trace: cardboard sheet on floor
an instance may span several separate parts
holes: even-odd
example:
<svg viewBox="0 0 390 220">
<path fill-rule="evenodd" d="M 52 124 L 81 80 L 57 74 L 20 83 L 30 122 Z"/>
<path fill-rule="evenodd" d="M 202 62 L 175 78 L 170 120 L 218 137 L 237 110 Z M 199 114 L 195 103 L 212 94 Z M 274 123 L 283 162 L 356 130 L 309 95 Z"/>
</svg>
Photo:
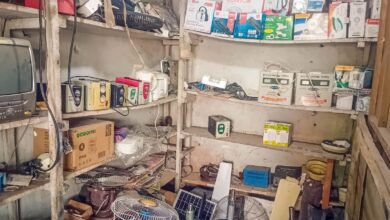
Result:
<svg viewBox="0 0 390 220">
<path fill-rule="evenodd" d="M 287 179 L 283 179 L 281 180 L 280 180 L 275 199 L 271 215 L 270 220 L 288 220 L 289 218 L 289 207 L 294 207 L 300 192 L 300 187 L 298 184 L 298 182 L 286 180 Z"/>
</svg>

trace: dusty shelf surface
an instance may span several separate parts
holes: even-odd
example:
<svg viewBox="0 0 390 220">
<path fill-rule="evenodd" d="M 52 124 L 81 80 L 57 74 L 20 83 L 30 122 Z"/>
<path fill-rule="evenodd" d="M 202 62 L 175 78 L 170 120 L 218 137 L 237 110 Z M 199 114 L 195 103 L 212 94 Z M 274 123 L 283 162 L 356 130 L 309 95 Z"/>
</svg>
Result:
<svg viewBox="0 0 390 220">
<path fill-rule="evenodd" d="M 32 193 L 36 192 L 45 188 L 46 184 L 50 183 L 49 182 L 49 180 L 32 180 L 29 186 L 25 187 L 21 187 L 20 189 L 10 192 L 1 192 L 0 195 L 0 206 L 10 202 L 12 202 L 24 197 Z"/>
</svg>

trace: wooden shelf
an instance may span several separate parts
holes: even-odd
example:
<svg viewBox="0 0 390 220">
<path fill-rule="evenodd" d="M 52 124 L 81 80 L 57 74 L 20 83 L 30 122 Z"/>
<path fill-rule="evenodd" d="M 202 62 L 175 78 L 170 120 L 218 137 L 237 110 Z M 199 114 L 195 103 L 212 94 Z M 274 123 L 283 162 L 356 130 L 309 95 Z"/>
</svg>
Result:
<svg viewBox="0 0 390 220">
<path fill-rule="evenodd" d="M 238 184 L 231 184 L 230 188 L 240 192 L 248 193 L 263 196 L 274 198 L 276 195 L 276 189 L 272 189 L 271 187 L 267 188 L 262 188 L 245 186 L 244 184 L 240 183 Z M 192 173 L 188 176 L 183 178 L 182 181 L 184 184 L 191 185 L 207 187 L 209 187 L 213 188 L 215 183 L 213 182 L 205 181 L 201 180 L 200 175 L 199 173 Z"/>
<path fill-rule="evenodd" d="M 335 154 L 327 152 L 322 149 L 320 145 L 293 141 L 289 147 L 276 147 L 264 145 L 263 142 L 262 136 L 258 135 L 245 134 L 232 132 L 229 138 L 217 139 L 212 135 L 208 131 L 206 128 L 194 127 L 190 127 L 181 132 L 185 135 L 198 137 L 200 138 L 211 139 L 216 141 L 232 143 L 240 144 L 253 147 L 259 147 L 279 151 L 296 154 L 317 158 L 320 158 L 336 160 L 343 160 L 345 155 L 339 154 Z"/>
<path fill-rule="evenodd" d="M 175 171 L 173 170 L 168 169 L 164 169 L 159 175 L 159 180 L 160 186 L 164 186 L 174 179 L 175 179 L 176 175 Z"/>
<path fill-rule="evenodd" d="M 122 35 L 127 37 L 126 30 L 123 26 L 115 26 L 111 27 L 105 23 L 88 19 L 78 17 L 77 20 L 78 21 L 77 25 L 77 29 L 84 32 L 101 35 L 108 35 L 112 36 L 116 34 Z M 174 40 L 178 40 L 178 37 L 174 37 L 170 38 L 171 37 L 164 36 L 158 33 L 145 31 L 134 29 L 128 28 L 131 37 L 137 38 L 148 39 Z M 74 17 L 72 16 L 60 15 L 67 20 L 67 25 L 71 28 L 73 28 L 74 21 Z"/>
<path fill-rule="evenodd" d="M 333 113 L 342 114 L 357 115 L 357 113 L 359 113 L 354 110 L 345 110 L 337 109 L 334 107 L 318 107 L 302 106 L 292 105 L 288 106 L 284 105 L 270 104 L 261 103 L 256 101 L 249 101 L 237 99 L 232 97 L 232 96 L 215 92 L 204 92 L 190 91 L 186 91 L 187 94 L 197 96 L 210 98 L 218 100 L 232 102 L 242 104 L 258 106 L 260 107 L 273 108 L 292 110 L 307 111 L 316 112 L 320 112 Z"/>
<path fill-rule="evenodd" d="M 0 130 L 2 130 L 14 128 L 30 125 L 33 125 L 42 123 L 46 123 L 48 120 L 47 116 L 35 116 L 30 119 L 25 119 L 13 121 L 1 123 L 0 126 Z"/>
<path fill-rule="evenodd" d="M 3 18 L 9 18 L 7 19 L 16 18 L 33 18 L 38 17 L 38 10 L 36 9 L 22 6 L 8 3 L 0 2 L 0 17 Z"/>
<path fill-rule="evenodd" d="M 366 42 L 370 43 L 373 42 L 377 42 L 377 38 L 351 38 L 335 39 L 313 40 L 264 40 L 244 39 L 230 38 L 218 36 L 213 35 L 194 31 L 191 31 L 187 30 L 187 32 L 193 35 L 201 37 L 211 38 L 221 40 L 234 42 L 241 43 L 262 44 L 319 44 L 340 43 L 353 43 Z"/>
<path fill-rule="evenodd" d="M 147 104 L 130 107 L 125 107 L 115 109 L 123 113 L 127 113 L 127 109 L 129 109 L 129 111 L 136 110 L 144 109 L 154 107 L 158 105 L 164 104 L 176 101 L 178 96 L 174 95 L 167 96 L 169 97 Z M 67 119 L 85 117 L 103 115 L 115 113 L 118 113 L 113 109 L 109 109 L 105 110 L 87 111 L 86 111 L 75 113 L 67 113 L 63 114 L 63 119 Z"/>
<path fill-rule="evenodd" d="M 10 202 L 16 201 L 17 200 L 28 195 L 38 191 L 44 189 L 47 183 L 48 185 L 49 181 L 37 180 L 33 180 L 30 185 L 26 187 L 22 187 L 19 189 L 15 191 L 9 192 L 0 192 L 0 206 Z"/>
<path fill-rule="evenodd" d="M 72 171 L 64 171 L 64 180 L 68 180 L 78 176 L 94 169 L 98 167 L 106 164 L 112 161 L 117 159 L 116 155 L 111 157 L 103 161 L 90 166 L 76 171 L 70 172 Z"/>
</svg>

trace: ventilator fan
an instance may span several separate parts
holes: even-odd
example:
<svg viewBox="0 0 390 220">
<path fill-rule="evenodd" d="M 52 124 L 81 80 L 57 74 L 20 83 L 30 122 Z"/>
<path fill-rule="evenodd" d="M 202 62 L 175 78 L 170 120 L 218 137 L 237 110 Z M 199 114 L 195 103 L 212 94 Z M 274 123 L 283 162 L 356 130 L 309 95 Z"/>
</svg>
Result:
<svg viewBox="0 0 390 220">
<path fill-rule="evenodd" d="M 165 203 L 161 201 L 152 198 L 144 197 L 140 198 L 136 198 L 128 196 L 124 196 L 116 199 L 112 205 L 111 204 L 111 209 L 114 214 L 115 220 L 179 220 L 177 212 L 171 207 Z"/>
<path fill-rule="evenodd" d="M 216 220 L 234 219 L 235 220 L 268 220 L 269 218 L 265 208 L 264 208 L 260 202 L 249 196 L 240 195 L 235 197 L 234 206 L 234 212 L 233 217 L 228 218 L 228 214 L 229 196 L 222 198 L 218 203 L 216 212 L 214 218 Z"/>
</svg>

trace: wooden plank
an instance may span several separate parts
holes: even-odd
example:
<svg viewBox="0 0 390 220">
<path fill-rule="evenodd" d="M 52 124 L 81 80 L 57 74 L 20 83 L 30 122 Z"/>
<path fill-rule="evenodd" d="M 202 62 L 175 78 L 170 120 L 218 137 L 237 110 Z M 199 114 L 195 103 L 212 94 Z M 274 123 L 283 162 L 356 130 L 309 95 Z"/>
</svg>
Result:
<svg viewBox="0 0 390 220">
<path fill-rule="evenodd" d="M 274 198 L 276 194 L 276 193 L 271 187 L 267 188 L 249 187 L 240 182 L 241 183 L 232 183 L 230 188 L 240 192 L 263 196 Z M 183 183 L 189 185 L 191 185 L 200 186 L 213 188 L 215 183 L 216 182 L 211 182 L 202 180 L 199 173 L 193 172 L 195 173 L 192 173 L 188 176 L 183 178 Z"/>
<path fill-rule="evenodd" d="M 4 130 L 14 128 L 20 127 L 28 125 L 34 125 L 42 123 L 47 123 L 48 119 L 47 116 L 35 116 L 28 119 L 16 120 L 17 121 L 5 122 L 0 124 L 0 130 Z"/>
<path fill-rule="evenodd" d="M 36 9 L 22 6 L 8 3 L 2 2 L 0 2 L 0 17 L 5 18 L 31 18 L 38 17 L 38 10 Z"/>
<path fill-rule="evenodd" d="M 352 216 L 352 220 L 353 219 L 359 220 L 360 218 L 362 205 L 362 201 L 365 188 L 365 180 L 367 168 L 367 164 L 365 163 L 364 159 L 359 159 L 357 162 L 359 163 L 358 166 L 356 184 L 355 182 L 356 186 L 354 193 L 355 194 L 355 201 L 351 201 L 354 203 L 354 211 Z"/>
<path fill-rule="evenodd" d="M 61 85 L 60 60 L 59 31 L 59 19 L 57 1 L 45 1 L 46 31 L 46 68 L 45 68 L 48 90 L 48 103 L 52 110 L 56 122 L 61 122 L 62 118 L 61 109 Z M 49 150 L 53 161 L 57 158 L 56 152 L 59 151 L 58 164 L 50 172 L 50 189 L 51 211 L 51 219 L 54 220 L 63 219 L 64 196 L 63 189 L 63 148 L 62 143 L 58 147 L 56 143 L 58 137 L 60 143 L 62 142 L 60 134 L 57 134 L 54 126 L 54 122 L 50 116 L 49 119 Z"/>
<path fill-rule="evenodd" d="M 289 220 L 289 209 L 290 207 L 294 207 L 300 193 L 301 189 L 298 183 L 289 181 L 285 179 L 281 179 L 279 183 L 278 188 L 276 195 L 275 202 L 274 202 L 270 218 L 270 220 Z"/>
<path fill-rule="evenodd" d="M 112 8 L 112 4 L 111 0 L 104 0 L 104 9 L 105 21 L 108 26 L 111 27 L 115 26 L 115 20 Z"/>
<path fill-rule="evenodd" d="M 347 192 L 346 204 L 346 211 L 347 215 L 352 217 L 355 209 L 354 203 L 356 195 L 356 186 L 359 161 L 359 155 L 360 153 L 358 145 L 359 142 L 357 133 L 355 136 L 353 139 L 354 140 L 352 146 L 352 153 L 350 165 L 350 168 L 348 176 L 348 183 L 347 190 L 348 194 Z"/>
<path fill-rule="evenodd" d="M 315 107 L 305 106 L 289 105 L 291 106 L 282 105 L 270 104 L 262 103 L 255 101 L 249 101 L 237 99 L 232 97 L 231 95 L 223 94 L 215 92 L 204 92 L 190 91 L 186 91 L 187 94 L 197 96 L 205 97 L 218 100 L 232 102 L 241 104 L 259 106 L 259 107 L 272 108 L 291 110 L 307 111 L 318 112 L 332 113 L 341 114 L 348 114 L 353 115 L 357 114 L 357 112 L 353 110 L 345 110 L 337 109 L 334 107 L 326 108 L 328 107 Z"/>
<path fill-rule="evenodd" d="M 94 169 L 98 167 L 108 163 L 118 158 L 115 156 L 113 156 L 101 162 L 97 163 L 85 168 L 75 171 L 64 171 L 64 179 L 67 180 L 71 179 L 85 173 Z"/>
<path fill-rule="evenodd" d="M 131 111 L 145 109 L 155 107 L 162 104 L 173 102 L 177 100 L 177 96 L 175 95 L 171 95 L 166 98 L 143 105 L 141 105 L 130 107 L 125 107 L 117 108 L 115 109 L 126 114 L 128 108 L 130 112 Z M 63 119 L 67 119 L 85 117 L 95 116 L 100 115 L 104 115 L 108 114 L 117 113 L 114 109 L 108 109 L 106 110 L 102 110 L 86 111 L 75 113 L 66 113 L 62 115 Z"/>
<path fill-rule="evenodd" d="M 39 180 L 41 181 L 33 180 L 30 185 L 26 187 L 22 187 L 18 190 L 11 192 L 1 192 L 0 195 L 0 206 L 10 202 L 12 202 L 22 198 L 32 193 L 36 192 L 40 190 L 43 190 L 48 183 L 50 181 L 45 181 Z"/>
<path fill-rule="evenodd" d="M 387 128 L 381 127 L 379 127 L 378 120 L 374 115 L 372 115 L 368 117 L 368 121 L 370 124 L 373 131 L 374 133 L 375 131 L 375 137 L 377 138 L 381 145 L 383 149 L 385 156 L 390 159 L 390 132 Z"/>
<path fill-rule="evenodd" d="M 318 158 L 322 158 L 336 160 L 344 160 L 344 155 L 330 153 L 323 150 L 320 145 L 300 142 L 292 142 L 289 147 L 278 147 L 263 145 L 262 136 L 249 134 L 237 133 L 235 132 L 231 133 L 230 137 L 221 139 L 217 139 L 212 135 L 208 131 L 206 128 L 193 127 L 187 128 L 182 132 L 183 134 L 222 142 L 229 143 L 234 143 L 246 145 L 248 146 L 265 148 L 274 150 L 279 151 Z"/>
<path fill-rule="evenodd" d="M 322 208 L 325 209 L 329 208 L 330 194 L 332 182 L 333 169 L 334 165 L 334 161 L 328 159 L 327 162 L 326 171 L 325 176 L 323 181 L 323 185 L 322 204 Z"/>
<path fill-rule="evenodd" d="M 367 172 L 365 188 L 362 204 L 362 208 L 361 219 L 363 220 L 386 219 L 387 214 L 385 210 L 382 202 L 378 199 L 380 196 L 375 184 L 372 176 L 370 172 L 369 171 Z M 389 219 L 390 218 L 388 215 L 387 219 Z"/>
</svg>

